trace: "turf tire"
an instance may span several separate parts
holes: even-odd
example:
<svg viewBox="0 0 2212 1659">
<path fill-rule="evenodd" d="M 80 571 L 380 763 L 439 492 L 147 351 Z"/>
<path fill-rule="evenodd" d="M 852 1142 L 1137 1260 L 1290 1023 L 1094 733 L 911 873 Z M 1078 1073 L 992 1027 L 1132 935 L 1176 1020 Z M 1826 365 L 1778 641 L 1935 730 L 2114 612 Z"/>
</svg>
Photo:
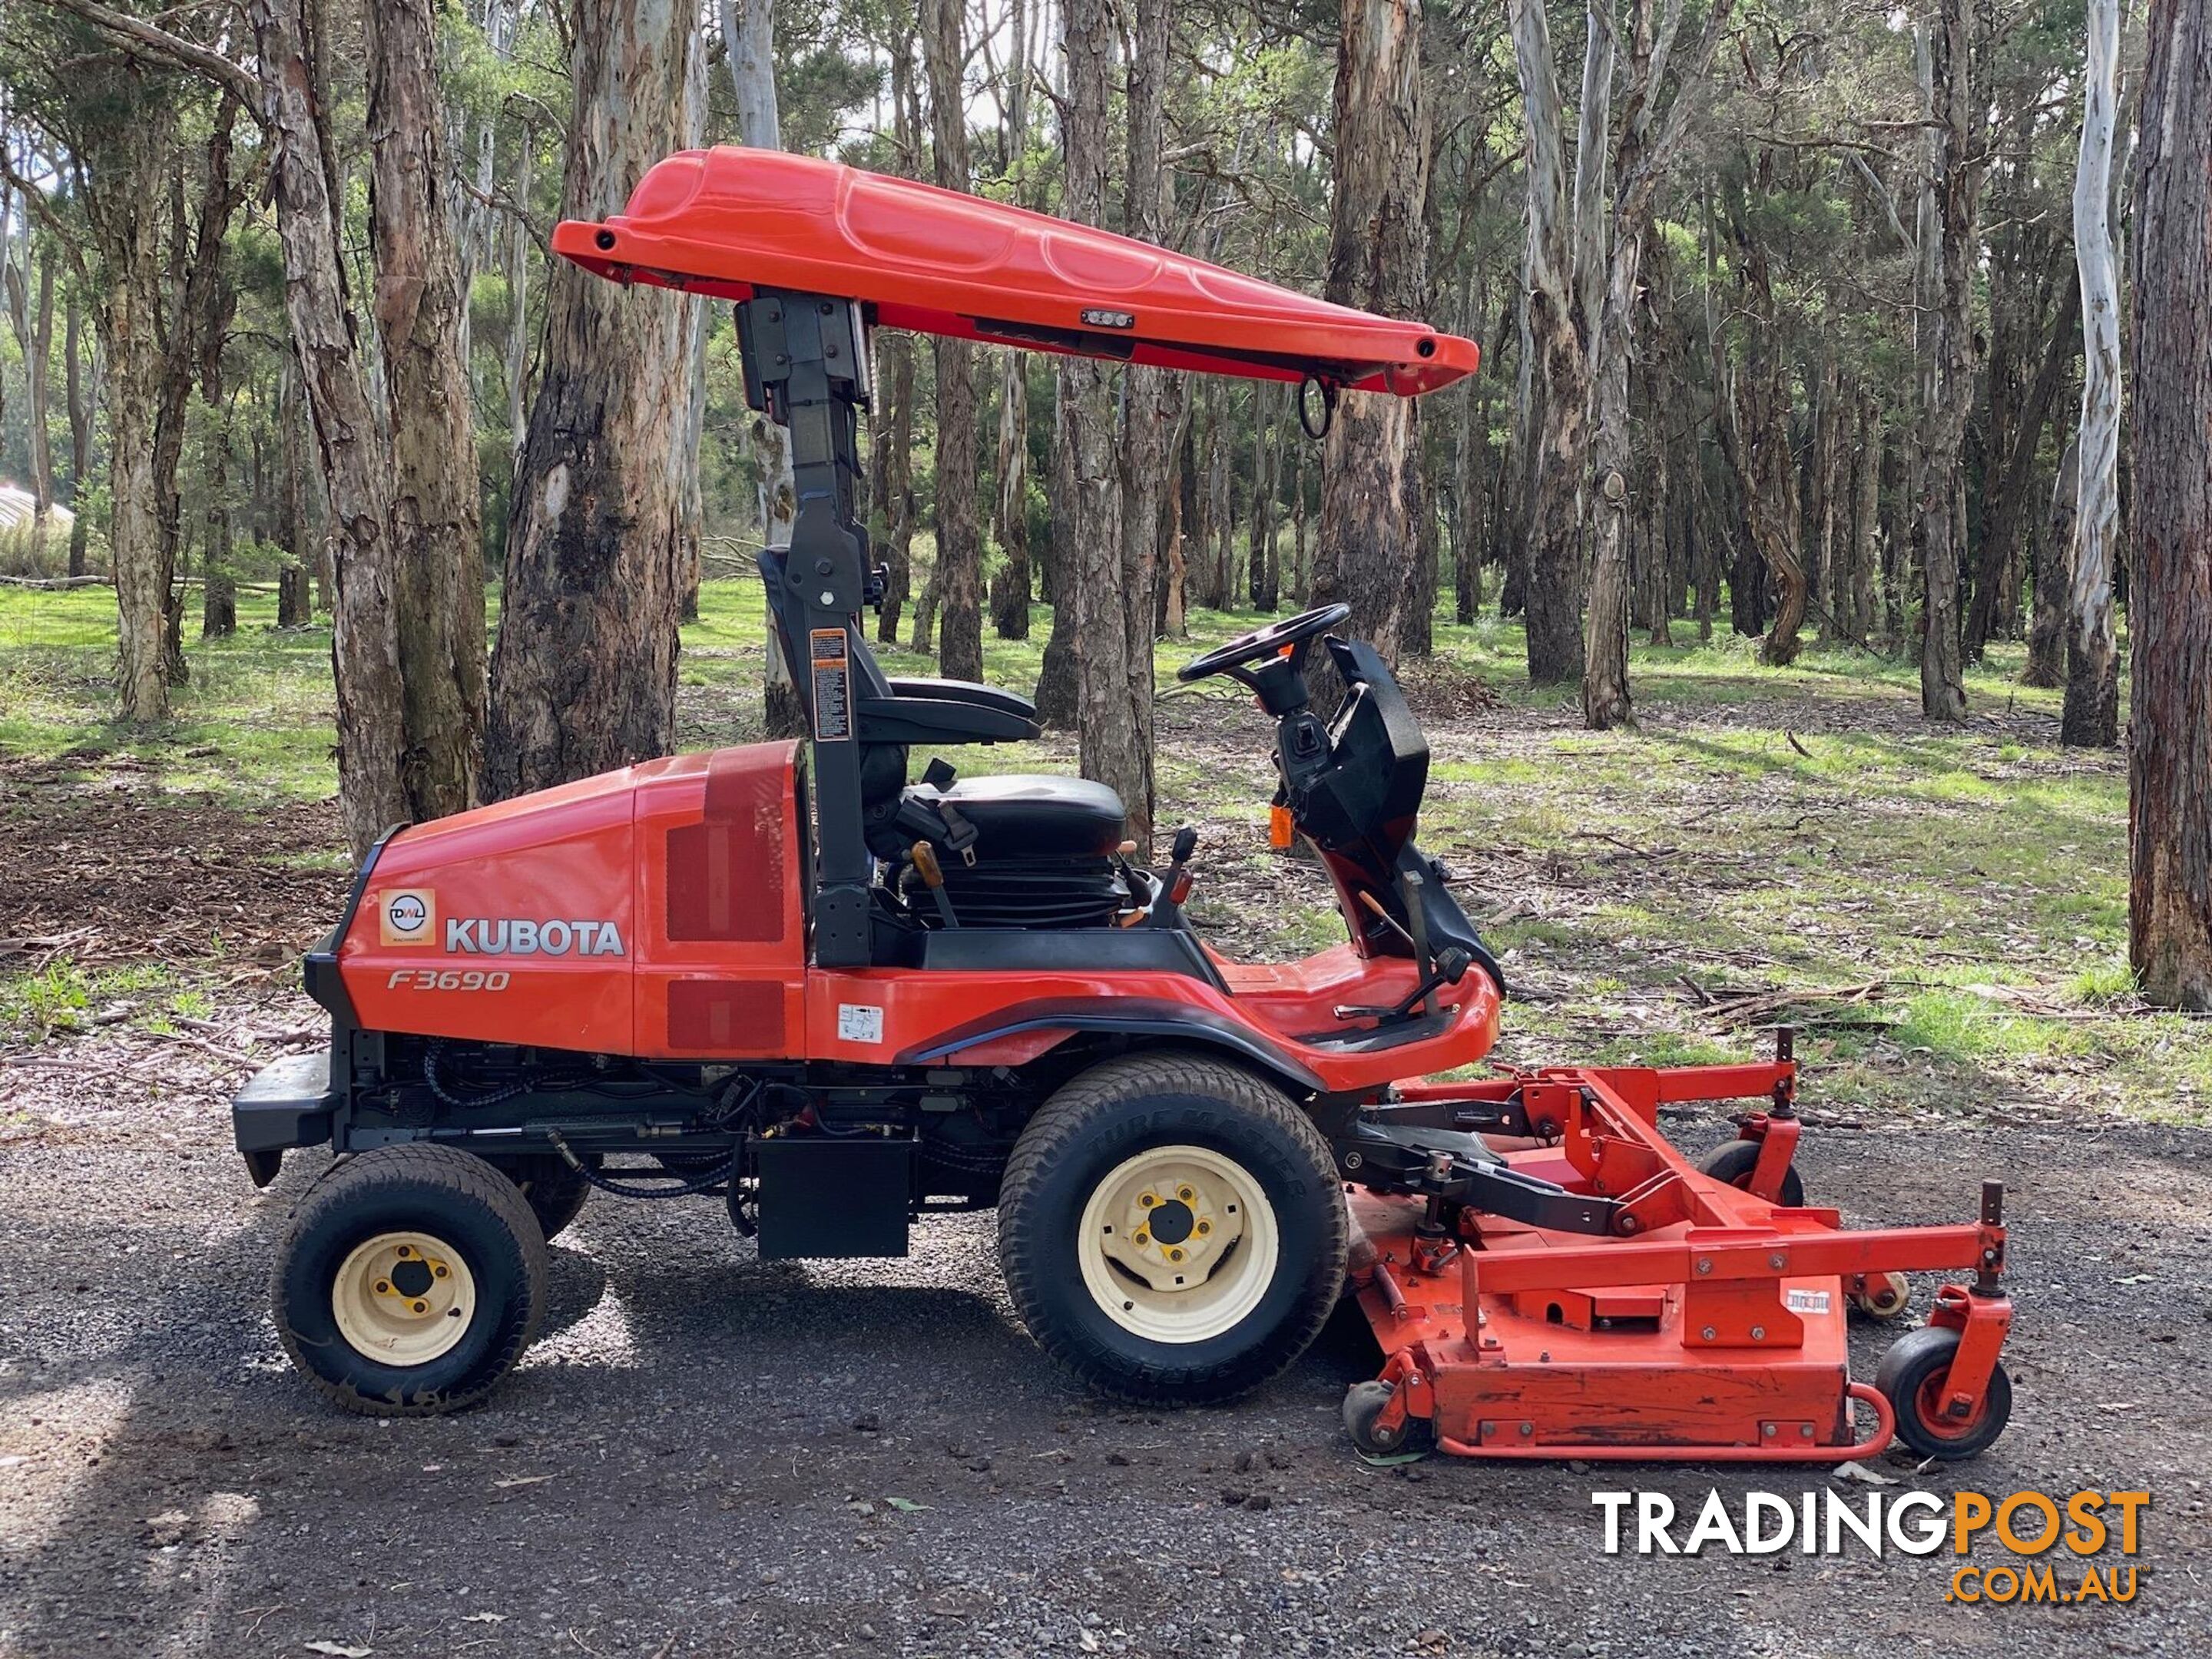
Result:
<svg viewBox="0 0 2212 1659">
<path fill-rule="evenodd" d="M 1280 1373 L 1310 1346 L 1334 1308 L 1345 1274 L 1349 1227 L 1332 1150 L 1305 1114 L 1279 1090 L 1236 1066 L 1205 1055 L 1174 1051 L 1121 1057 L 1080 1074 L 1054 1094 L 1025 1127 L 1006 1167 L 999 1208 L 1001 1262 L 1013 1304 L 1042 1348 L 1091 1389 L 1131 1401 L 1159 1404 L 1212 1403 L 1241 1395 Z M 1076 1231 L 1091 1194 L 1121 1162 L 1151 1147 L 1194 1145 L 1234 1160 L 1256 1181 L 1273 1211 L 1279 1251 L 1273 1273 L 1251 1310 L 1224 1332 L 1188 1343 L 1152 1340 L 1118 1325 L 1089 1291 L 1078 1261 Z"/>
<path fill-rule="evenodd" d="M 548 1255 L 536 1218 L 514 1182 L 479 1158 L 449 1146 L 404 1145 L 372 1150 L 342 1161 L 307 1192 L 292 1215 L 273 1273 L 272 1308 L 281 1342 L 295 1365 L 325 1397 L 349 1413 L 375 1417 L 417 1417 L 457 1411 L 482 1400 L 515 1364 L 540 1328 L 547 1299 Z M 355 1247 L 382 1232 L 410 1229 L 433 1235 L 459 1253 L 474 1280 L 476 1308 L 465 1334 L 449 1350 L 425 1364 L 399 1368 L 363 1354 L 342 1336 L 332 1305 L 332 1284 Z"/>
</svg>

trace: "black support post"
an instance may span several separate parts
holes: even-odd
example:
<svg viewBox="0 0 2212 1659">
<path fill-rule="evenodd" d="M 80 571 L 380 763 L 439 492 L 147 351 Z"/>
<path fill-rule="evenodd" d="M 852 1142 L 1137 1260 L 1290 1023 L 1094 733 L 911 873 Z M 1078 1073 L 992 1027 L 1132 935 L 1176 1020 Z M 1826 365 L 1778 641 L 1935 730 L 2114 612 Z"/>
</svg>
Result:
<svg viewBox="0 0 2212 1659">
<path fill-rule="evenodd" d="M 790 544 L 763 549 L 758 559 L 808 724 L 816 826 L 811 923 L 813 959 L 823 967 L 865 966 L 871 961 L 871 856 L 865 843 L 857 702 L 868 683 L 867 657 L 854 632 L 868 586 L 867 538 L 856 516 L 859 416 L 868 398 L 865 331 L 854 302 L 813 295 L 763 292 L 737 307 L 749 400 L 789 429 L 797 510 Z"/>
</svg>

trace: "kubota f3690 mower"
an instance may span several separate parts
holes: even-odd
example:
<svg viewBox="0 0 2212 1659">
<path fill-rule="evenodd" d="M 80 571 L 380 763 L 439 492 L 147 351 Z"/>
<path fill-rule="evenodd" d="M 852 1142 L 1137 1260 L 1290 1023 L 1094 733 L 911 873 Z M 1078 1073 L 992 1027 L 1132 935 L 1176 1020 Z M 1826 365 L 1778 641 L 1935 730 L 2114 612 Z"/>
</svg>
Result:
<svg viewBox="0 0 2212 1659">
<path fill-rule="evenodd" d="M 763 1257 L 898 1256 L 917 1218 L 994 1206 L 1011 1298 L 1038 1343 L 1091 1388 L 1151 1402 L 1217 1401 L 1276 1375 L 1307 1346 L 1351 1280 L 1382 1344 L 1381 1377 L 1352 1390 L 1345 1417 L 1357 1443 L 1495 1455 L 1845 1459 L 1902 1438 L 1921 1453 L 1963 1457 L 1990 1442 L 2008 1414 L 1999 1194 L 1967 1225 L 1852 1232 L 1798 1190 L 1794 1060 L 1679 1070 L 1565 1067 L 1458 1085 L 1407 1080 L 1480 1061 L 1495 1040 L 1504 980 L 1415 835 L 1429 751 L 1390 672 L 1335 605 L 1269 624 L 1196 659 L 1180 677 L 1235 678 L 1274 720 L 1282 803 L 1334 882 L 1347 941 L 1289 966 L 1225 961 L 1187 922 L 1195 837 L 1182 830 L 1162 872 L 1133 863 L 1114 793 L 1073 777 L 961 777 L 933 750 L 1035 737 L 1030 702 L 984 685 L 884 676 L 859 622 L 880 586 L 855 501 L 874 327 L 1299 384 L 1307 393 L 1423 394 L 1475 369 L 1470 342 L 1333 306 L 1111 234 L 804 157 L 729 149 L 675 155 L 651 170 L 620 216 L 558 227 L 556 250 L 608 279 L 733 301 L 750 401 L 790 429 L 799 512 L 790 542 L 760 554 L 772 620 L 805 706 L 809 738 L 659 760 L 387 836 L 362 865 L 344 916 L 307 963 L 307 988 L 333 1019 L 331 1052 L 270 1067 L 234 1103 L 237 1144 L 264 1184 L 287 1148 L 329 1146 L 337 1156 L 295 1210 L 273 1289 L 279 1333 L 298 1366 L 341 1406 L 380 1415 L 441 1412 L 480 1399 L 532 1340 L 545 1302 L 546 1245 L 592 1189 L 641 1197 L 716 1194 Z M 1848 1376 L 1845 1311 L 1899 1312 L 1906 1269 L 1967 1268 L 1864 1386 Z M 1666 1102 L 1756 1100 L 1739 1139 L 1692 1164 L 1658 1130 Z M 1306 670 L 1320 648 L 1346 690 L 1333 710 L 1311 707 Z"/>
</svg>

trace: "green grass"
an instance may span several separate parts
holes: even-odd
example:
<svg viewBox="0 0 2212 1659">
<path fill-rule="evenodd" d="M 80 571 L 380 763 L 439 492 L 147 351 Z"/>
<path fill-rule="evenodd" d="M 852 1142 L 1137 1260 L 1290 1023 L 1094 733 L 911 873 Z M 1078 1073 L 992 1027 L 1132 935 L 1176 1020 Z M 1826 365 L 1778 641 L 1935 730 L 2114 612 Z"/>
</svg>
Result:
<svg viewBox="0 0 2212 1659">
<path fill-rule="evenodd" d="M 1465 880 L 1462 896 L 1522 992 L 1509 1012 L 1503 1056 L 1520 1063 L 1584 1058 L 1662 1064 L 1717 1061 L 1765 1048 L 1772 1024 L 1798 1023 L 1820 1105 L 2114 1113 L 2199 1121 L 2212 1090 L 2212 1025 L 2142 1008 L 2126 963 L 2125 773 L 2118 757 L 2061 750 L 2055 740 L 2060 694 L 2019 687 L 2022 648 L 2000 642 L 1967 677 L 1971 722 L 1942 729 L 1919 720 L 1916 664 L 1816 641 L 1786 670 L 1763 665 L 1752 642 L 1676 624 L 1677 646 L 1632 648 L 1638 728 L 1595 735 L 1579 729 L 1574 688 L 1528 685 L 1521 628 L 1488 616 L 1467 629 L 1439 620 L 1435 660 L 1412 672 L 1420 684 L 1480 678 L 1501 705 L 1477 720 L 1431 723 L 1434 755 L 1421 840 Z M 240 633 L 221 642 L 186 641 L 191 673 L 166 728 L 136 729 L 112 719 L 112 593 L 0 589 L 0 757 L 50 762 L 93 781 L 125 760 L 163 790 L 210 792 L 241 807 L 334 792 L 328 629 L 276 631 L 271 594 L 241 593 Z M 1256 614 L 1194 612 L 1188 637 L 1158 647 L 1164 738 L 1156 761 L 1163 822 L 1206 825 L 1200 866 L 1240 879 L 1199 895 L 1194 915 L 1271 957 L 1298 955 L 1342 937 L 1316 879 L 1286 880 L 1264 851 L 1267 732 L 1241 693 L 1174 689 L 1176 665 L 1257 623 Z M 757 737 L 764 611 L 758 583 L 709 581 L 679 661 L 679 744 L 690 749 Z M 55 1028 L 133 992 L 121 980 L 62 964 L 0 982 L 0 1036 Z M 1019 690 L 1035 686 L 1052 615 L 1039 605 L 1023 642 L 985 635 L 985 677 Z M 1060 736 L 955 758 L 994 770 L 1066 769 L 1073 745 Z M 1738 1023 L 1718 1018 L 1701 1001 L 1784 992 L 1796 996 Z M 932 660 L 896 646 L 879 652 L 888 673 L 933 673 Z M 167 1002 L 137 1017 L 203 1016 Z"/>
<path fill-rule="evenodd" d="M 64 957 L 40 969 L 0 975 L 0 1044 L 36 1041 L 52 1032 L 75 1033 L 92 1030 L 100 1015 L 129 1007 L 134 1013 L 149 994 L 161 991 L 174 982 L 171 969 L 153 962 L 89 970 Z M 196 1008 L 183 1007 L 181 995 L 163 1003 L 163 1010 L 204 1017 L 205 998 L 199 995 Z"/>
</svg>

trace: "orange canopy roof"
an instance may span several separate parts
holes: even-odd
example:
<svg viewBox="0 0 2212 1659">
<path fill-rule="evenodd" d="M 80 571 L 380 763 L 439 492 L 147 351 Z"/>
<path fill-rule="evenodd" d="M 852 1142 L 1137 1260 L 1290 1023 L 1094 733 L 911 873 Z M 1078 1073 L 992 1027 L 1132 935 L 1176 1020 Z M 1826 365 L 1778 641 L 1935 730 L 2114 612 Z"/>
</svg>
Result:
<svg viewBox="0 0 2212 1659">
<path fill-rule="evenodd" d="M 818 293 L 865 302 L 883 326 L 1251 378 L 1298 381 L 1310 375 L 1335 386 L 1416 397 L 1474 372 L 1480 355 L 1473 341 L 1332 304 L 1146 243 L 981 198 L 787 152 L 722 147 L 678 153 L 650 168 L 622 212 L 601 222 L 562 222 L 553 232 L 554 251 L 600 276 L 744 301 L 761 288 Z"/>
</svg>

